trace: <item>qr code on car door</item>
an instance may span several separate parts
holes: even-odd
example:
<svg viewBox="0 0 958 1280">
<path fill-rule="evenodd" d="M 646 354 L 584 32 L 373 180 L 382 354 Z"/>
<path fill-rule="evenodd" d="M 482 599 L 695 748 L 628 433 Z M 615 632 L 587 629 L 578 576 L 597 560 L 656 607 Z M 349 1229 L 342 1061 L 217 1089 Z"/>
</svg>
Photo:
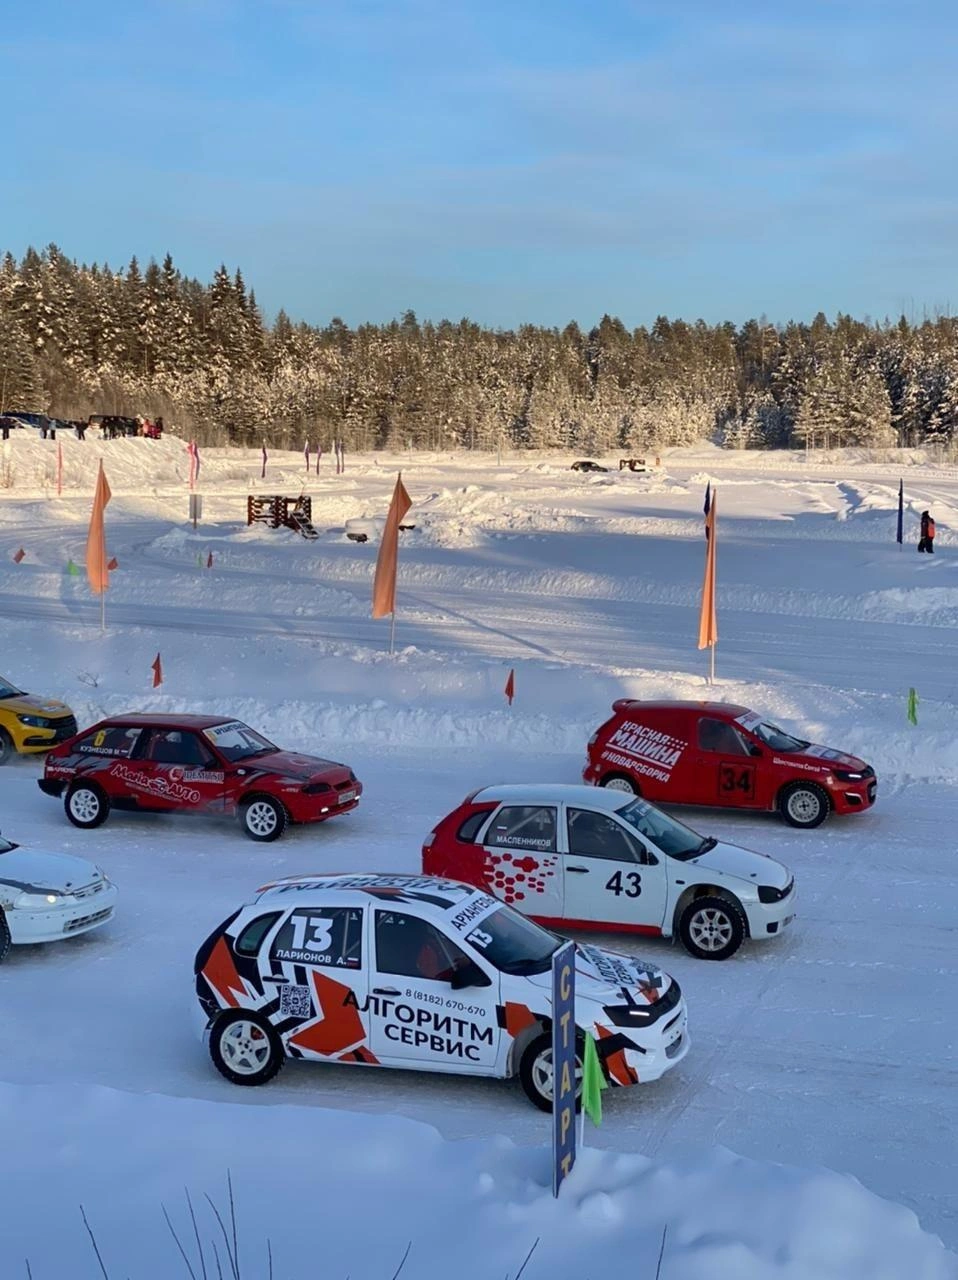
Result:
<svg viewBox="0 0 958 1280">
<path fill-rule="evenodd" d="M 312 1014 L 312 1006 L 309 987 L 305 985 L 285 985 L 280 990 L 280 1015 L 285 1017 L 309 1018 Z"/>
</svg>

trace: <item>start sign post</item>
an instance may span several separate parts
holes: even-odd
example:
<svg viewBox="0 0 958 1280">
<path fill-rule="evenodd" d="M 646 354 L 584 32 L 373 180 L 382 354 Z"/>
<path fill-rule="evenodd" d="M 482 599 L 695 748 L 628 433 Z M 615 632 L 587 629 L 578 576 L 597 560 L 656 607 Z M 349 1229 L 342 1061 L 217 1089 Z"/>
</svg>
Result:
<svg viewBox="0 0 958 1280">
<path fill-rule="evenodd" d="M 575 1161 L 576 1143 L 576 1127 L 575 1122 L 577 1086 L 576 1073 L 575 974 L 575 943 L 569 942 L 557 949 L 552 958 L 552 1015 L 553 1115 L 553 1195 L 558 1196 L 561 1184 L 571 1171 Z"/>
</svg>

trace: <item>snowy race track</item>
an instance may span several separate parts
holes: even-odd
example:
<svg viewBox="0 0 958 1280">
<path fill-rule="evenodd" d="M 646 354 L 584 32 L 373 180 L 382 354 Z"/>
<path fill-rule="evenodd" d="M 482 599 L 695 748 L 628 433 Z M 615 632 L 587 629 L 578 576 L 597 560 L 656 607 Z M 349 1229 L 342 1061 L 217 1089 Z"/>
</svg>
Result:
<svg viewBox="0 0 958 1280">
<path fill-rule="evenodd" d="M 374 548 L 344 541 L 343 519 L 382 510 L 395 472 L 384 459 L 310 484 L 323 535 L 316 545 L 240 525 L 246 477 L 234 459 L 210 457 L 207 520 L 195 537 L 184 522 L 184 492 L 139 480 L 129 456 L 107 518 L 111 554 L 118 556 L 104 637 L 84 582 L 63 572 L 69 556 L 81 563 L 92 476 L 77 445 L 77 493 L 49 503 L 13 491 L 0 499 L 1 672 L 25 687 L 66 698 L 82 720 L 133 706 L 235 713 L 283 742 L 348 760 L 368 788 L 359 811 L 319 830 L 297 829 L 275 847 L 246 843 L 231 826 L 118 814 L 98 833 L 76 832 L 35 785 L 40 766 L 23 760 L 0 773 L 0 826 L 11 839 L 95 856 L 121 888 L 120 912 L 110 928 L 61 948 L 15 949 L 0 970 L 0 1086 L 61 1087 L 74 1102 L 90 1087 L 226 1101 L 260 1109 L 287 1104 L 425 1119 L 451 1138 L 507 1133 L 522 1145 L 546 1141 L 543 1120 L 511 1085 L 292 1064 L 270 1087 L 247 1094 L 219 1079 L 191 1035 L 191 958 L 202 937 L 268 875 L 338 869 L 415 869 L 423 836 L 468 791 L 494 780 L 578 780 L 585 741 L 615 696 L 706 696 L 694 640 L 702 563 L 701 502 L 706 473 L 719 489 L 719 697 L 749 703 L 817 739 L 861 751 L 880 772 L 880 803 L 871 813 L 800 836 L 770 818 L 685 813 L 695 827 L 782 857 L 799 879 L 800 919 L 780 943 L 748 947 L 726 965 L 701 964 L 663 942 L 624 942 L 675 972 L 688 996 L 693 1049 L 681 1067 L 651 1087 L 607 1095 L 607 1121 L 589 1144 L 664 1158 L 720 1143 L 745 1156 L 851 1172 L 875 1192 L 915 1209 L 924 1227 L 958 1247 L 958 1198 L 954 1176 L 958 915 L 953 892 L 958 799 L 957 478 L 917 467 L 910 475 L 909 533 L 922 504 L 934 500 L 941 537 L 932 563 L 893 543 L 897 471 L 865 468 L 740 468 L 727 455 L 669 456 L 664 477 L 575 477 L 556 465 L 403 459 L 407 486 L 426 517 L 402 545 L 398 657 L 384 655 L 385 627 L 367 617 Z M 921 730 L 906 725 L 903 701 L 909 685 L 919 688 Z M 516 667 L 518 700 L 509 712 L 500 693 L 509 666 Z M 167 682 L 153 693 L 148 664 L 161 650 Z M 276 490 L 299 491 L 293 462 Z"/>
</svg>

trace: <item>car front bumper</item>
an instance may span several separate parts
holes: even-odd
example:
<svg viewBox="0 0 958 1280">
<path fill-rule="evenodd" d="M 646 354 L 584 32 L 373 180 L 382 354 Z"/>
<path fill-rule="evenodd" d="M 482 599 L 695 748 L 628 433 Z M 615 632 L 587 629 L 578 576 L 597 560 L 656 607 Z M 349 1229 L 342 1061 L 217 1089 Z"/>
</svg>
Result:
<svg viewBox="0 0 958 1280">
<path fill-rule="evenodd" d="M 649 1083 L 659 1079 L 681 1061 L 689 1051 L 690 1041 L 687 1026 L 687 1009 L 683 998 L 673 1015 L 664 1018 L 661 1030 L 657 1025 L 646 1032 L 609 1026 L 609 1036 L 602 1036 L 597 1042 L 597 1049 L 608 1083 L 613 1086 L 626 1086 L 639 1083 Z"/>
<path fill-rule="evenodd" d="M 290 789 L 281 788 L 277 793 L 277 798 L 282 801 L 294 823 L 309 823 L 320 822 L 351 811 L 357 807 L 362 794 L 362 784 L 357 781 L 345 791 L 333 791 L 308 794 L 302 788 Z"/>
<path fill-rule="evenodd" d="M 114 915 L 117 898 L 117 887 L 111 883 L 99 891 L 65 905 L 36 910 L 11 909 L 7 911 L 6 916 L 13 944 L 31 944 L 53 942 L 80 935 L 106 924 Z"/>
<path fill-rule="evenodd" d="M 742 902 L 747 917 L 750 936 L 753 940 L 759 940 L 780 935 L 792 922 L 796 914 L 797 902 L 797 892 L 793 885 L 792 891 L 782 900 L 773 904 L 766 904 L 759 902 Z"/>
<path fill-rule="evenodd" d="M 877 798 L 877 779 L 873 777 L 859 782 L 843 783 L 837 780 L 833 783 L 829 792 L 833 810 L 836 815 L 844 815 L 863 811 L 873 806 Z"/>
</svg>

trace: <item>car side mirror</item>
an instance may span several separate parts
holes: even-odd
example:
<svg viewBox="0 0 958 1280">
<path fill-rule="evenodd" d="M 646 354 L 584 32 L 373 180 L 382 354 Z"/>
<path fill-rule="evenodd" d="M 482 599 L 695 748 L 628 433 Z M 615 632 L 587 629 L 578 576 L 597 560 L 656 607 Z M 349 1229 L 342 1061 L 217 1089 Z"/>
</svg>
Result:
<svg viewBox="0 0 958 1280">
<path fill-rule="evenodd" d="M 763 751 L 761 747 L 753 743 L 749 748 L 749 755 L 753 757 L 763 757 Z"/>
<path fill-rule="evenodd" d="M 453 970 L 449 980 L 450 985 L 453 990 L 460 990 L 471 987 L 485 986 L 489 985 L 489 979 L 477 964 L 471 961 L 466 964 Z"/>
</svg>

